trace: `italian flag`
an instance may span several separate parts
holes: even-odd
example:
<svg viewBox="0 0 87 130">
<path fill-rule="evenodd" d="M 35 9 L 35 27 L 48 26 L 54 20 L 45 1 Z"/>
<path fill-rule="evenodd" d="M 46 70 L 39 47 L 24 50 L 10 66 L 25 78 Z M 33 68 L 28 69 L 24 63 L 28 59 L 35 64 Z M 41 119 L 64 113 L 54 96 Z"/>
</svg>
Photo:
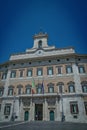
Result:
<svg viewBox="0 0 87 130">
<path fill-rule="evenodd" d="M 35 92 L 34 87 L 35 89 L 35 83 L 33 78 L 32 80 L 32 94 L 36 93 Z"/>
</svg>

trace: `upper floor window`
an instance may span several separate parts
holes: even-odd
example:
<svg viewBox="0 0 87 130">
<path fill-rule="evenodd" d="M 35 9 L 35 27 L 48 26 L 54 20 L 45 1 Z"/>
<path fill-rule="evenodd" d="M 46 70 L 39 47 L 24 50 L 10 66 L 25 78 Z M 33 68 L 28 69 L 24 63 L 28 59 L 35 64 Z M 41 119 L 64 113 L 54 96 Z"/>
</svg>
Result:
<svg viewBox="0 0 87 130">
<path fill-rule="evenodd" d="M 49 75 L 53 75 L 53 67 L 48 67 L 47 70 L 47 74 Z"/>
<path fill-rule="evenodd" d="M 46 86 L 48 86 L 48 92 L 50 93 L 54 93 L 54 84 L 52 83 L 50 83 Z"/>
<path fill-rule="evenodd" d="M 23 77 L 23 70 L 20 70 L 20 77 Z"/>
<path fill-rule="evenodd" d="M 48 89 L 49 94 L 50 93 L 54 93 L 54 87 L 53 86 L 49 86 Z"/>
<path fill-rule="evenodd" d="M 37 87 L 36 90 L 37 93 L 40 94 L 42 93 L 42 84 L 39 83 L 35 86 Z"/>
<path fill-rule="evenodd" d="M 16 76 L 16 71 L 12 71 L 10 76 L 11 78 L 15 78 Z"/>
<path fill-rule="evenodd" d="M 22 90 L 23 86 L 21 85 L 19 85 L 17 86 L 18 90 L 18 95 L 22 94 Z"/>
<path fill-rule="evenodd" d="M 63 93 L 63 86 L 61 85 L 59 85 L 59 93 Z"/>
<path fill-rule="evenodd" d="M 57 84 L 58 88 L 58 92 L 61 93 L 65 92 L 64 91 L 64 83 L 62 82 L 58 82 Z"/>
<path fill-rule="evenodd" d="M 18 88 L 18 95 L 22 94 L 22 92 L 21 88 Z"/>
<path fill-rule="evenodd" d="M 11 109 L 11 104 L 6 104 L 4 110 L 4 115 L 10 115 Z"/>
<path fill-rule="evenodd" d="M 68 84 L 68 88 L 70 93 L 76 92 L 75 91 L 75 87 L 74 82 L 70 81 Z"/>
<path fill-rule="evenodd" d="M 28 77 L 32 77 L 32 69 L 28 70 L 27 71 L 27 75 Z"/>
<path fill-rule="evenodd" d="M 75 92 L 75 88 L 74 85 L 69 85 L 69 92 L 71 93 Z"/>
<path fill-rule="evenodd" d="M 66 73 L 72 73 L 72 66 L 66 66 Z"/>
<path fill-rule="evenodd" d="M 31 94 L 31 86 L 30 85 L 26 85 L 26 94 Z"/>
<path fill-rule="evenodd" d="M 62 67 L 60 66 L 58 66 L 58 74 L 61 74 L 62 72 Z"/>
<path fill-rule="evenodd" d="M 6 79 L 7 77 L 7 72 L 4 72 L 2 75 L 2 79 Z"/>
<path fill-rule="evenodd" d="M 85 93 L 87 93 L 87 85 L 83 85 L 82 87 L 82 91 Z"/>
<path fill-rule="evenodd" d="M 14 86 L 9 86 L 8 89 L 8 95 L 11 96 L 13 95 Z"/>
<path fill-rule="evenodd" d="M 82 87 L 82 91 L 85 93 L 87 93 L 87 81 L 82 81 L 84 82 L 81 82 Z"/>
<path fill-rule="evenodd" d="M 39 49 L 42 48 L 42 41 L 41 39 L 38 43 L 38 47 Z"/>
<path fill-rule="evenodd" d="M 79 69 L 79 73 L 85 73 L 85 71 L 84 66 L 79 66 L 78 69 Z"/>
<path fill-rule="evenodd" d="M 42 73 L 42 68 L 37 68 L 37 75 L 40 76 L 41 76 L 43 72 Z"/>
<path fill-rule="evenodd" d="M 70 108 L 71 114 L 78 114 L 79 113 L 78 109 L 78 105 L 77 102 L 70 102 Z"/>
<path fill-rule="evenodd" d="M 31 94 L 31 88 L 26 88 L 26 94 Z"/>
<path fill-rule="evenodd" d="M 4 88 L 2 86 L 0 89 L 0 96 L 2 96 L 4 91 Z"/>
</svg>

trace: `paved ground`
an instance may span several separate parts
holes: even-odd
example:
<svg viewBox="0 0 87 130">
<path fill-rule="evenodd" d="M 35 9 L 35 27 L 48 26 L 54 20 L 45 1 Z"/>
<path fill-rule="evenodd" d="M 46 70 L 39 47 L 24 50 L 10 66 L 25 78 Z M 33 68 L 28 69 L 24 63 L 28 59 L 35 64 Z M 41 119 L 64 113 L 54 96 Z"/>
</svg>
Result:
<svg viewBox="0 0 87 130">
<path fill-rule="evenodd" d="M 62 122 L 64 123 L 60 122 L 56 122 L 46 121 L 48 122 L 42 121 L 41 122 L 39 121 L 34 122 L 36 121 L 32 122 L 11 122 L 5 123 L 7 122 L 1 123 L 0 124 L 0 130 L 87 130 L 87 124 L 83 123 L 70 123 Z"/>
</svg>

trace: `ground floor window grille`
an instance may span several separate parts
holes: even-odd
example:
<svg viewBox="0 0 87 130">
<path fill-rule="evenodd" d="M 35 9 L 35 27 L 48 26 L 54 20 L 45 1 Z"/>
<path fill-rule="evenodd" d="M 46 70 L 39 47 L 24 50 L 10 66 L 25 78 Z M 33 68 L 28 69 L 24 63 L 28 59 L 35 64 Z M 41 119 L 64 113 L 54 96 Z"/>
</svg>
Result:
<svg viewBox="0 0 87 130">
<path fill-rule="evenodd" d="M 4 115 L 10 115 L 11 109 L 11 104 L 6 104 L 4 110 Z"/>
<path fill-rule="evenodd" d="M 78 114 L 79 113 L 78 109 L 78 105 L 77 102 L 70 102 L 70 108 L 71 114 Z"/>
</svg>

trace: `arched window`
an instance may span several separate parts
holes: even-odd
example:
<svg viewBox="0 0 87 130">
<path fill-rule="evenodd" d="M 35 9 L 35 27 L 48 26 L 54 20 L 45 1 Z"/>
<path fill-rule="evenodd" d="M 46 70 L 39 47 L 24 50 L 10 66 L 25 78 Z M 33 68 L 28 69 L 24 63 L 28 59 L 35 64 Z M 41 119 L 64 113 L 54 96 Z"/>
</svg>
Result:
<svg viewBox="0 0 87 130">
<path fill-rule="evenodd" d="M 42 48 L 42 41 L 41 39 L 38 43 L 38 47 L 39 49 Z"/>
<path fill-rule="evenodd" d="M 37 87 L 36 90 L 38 94 L 41 94 L 42 92 L 42 84 L 37 84 L 36 87 Z"/>
<path fill-rule="evenodd" d="M 84 81 L 80 84 L 82 85 L 82 89 L 83 93 L 87 93 L 87 81 Z"/>
<path fill-rule="evenodd" d="M 62 82 L 58 82 L 57 84 L 58 88 L 58 92 L 61 93 L 65 92 L 64 91 L 64 83 Z"/>
<path fill-rule="evenodd" d="M 22 90 L 23 86 L 21 85 L 19 85 L 17 86 L 18 90 L 18 95 L 22 94 Z"/>
<path fill-rule="evenodd" d="M 11 96 L 13 95 L 14 87 L 15 86 L 9 86 L 8 89 L 8 95 Z"/>
<path fill-rule="evenodd" d="M 31 94 L 31 85 L 26 85 L 26 94 Z"/>
<path fill-rule="evenodd" d="M 52 83 L 50 83 L 46 86 L 48 86 L 48 93 L 54 93 L 54 84 Z"/>
<path fill-rule="evenodd" d="M 74 82 L 70 81 L 68 84 L 68 89 L 70 93 L 74 93 L 75 91 L 75 87 Z"/>
</svg>

